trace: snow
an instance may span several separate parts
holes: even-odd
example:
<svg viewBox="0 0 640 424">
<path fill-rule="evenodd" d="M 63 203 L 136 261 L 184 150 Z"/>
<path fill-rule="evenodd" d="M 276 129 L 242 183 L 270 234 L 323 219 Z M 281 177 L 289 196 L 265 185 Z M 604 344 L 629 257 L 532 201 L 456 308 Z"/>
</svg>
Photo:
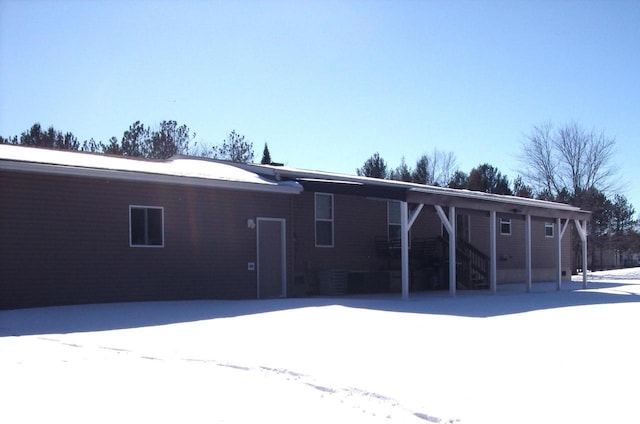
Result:
<svg viewBox="0 0 640 424">
<path fill-rule="evenodd" d="M 580 280 L 565 284 L 559 293 L 553 283 L 534 284 L 533 293 L 525 293 L 524 284 L 499 286 L 499 293 L 459 292 L 455 299 L 444 293 L 420 293 L 403 302 L 397 295 L 250 301 L 198 301 L 91 305 L 0 311 L 0 357 L 2 421 L 15 423 L 44 421 L 85 422 L 187 422 L 191 423 L 304 422 L 420 423 L 443 422 L 476 423 L 585 423 L 640 422 L 636 385 L 640 380 L 638 326 L 640 319 L 640 268 L 589 273 L 589 288 L 583 289 Z"/>
<path fill-rule="evenodd" d="M 162 176 L 181 177 L 224 182 L 243 183 L 253 185 L 258 189 L 262 187 L 283 187 L 294 188 L 297 192 L 301 191 L 302 187 L 294 183 L 284 184 L 268 180 L 254 173 L 245 170 L 233 165 L 195 157 L 177 157 L 166 160 L 150 160 L 139 158 L 122 157 L 63 150 L 36 148 L 4 144 L 0 144 L 0 169 L 3 165 L 2 161 L 14 161 L 20 163 L 42 164 L 59 166 L 73 171 L 82 170 L 88 173 L 99 173 L 99 171 L 123 171 L 122 178 L 134 178 L 124 173 L 147 174 Z M 49 168 L 47 172 L 53 172 L 53 168 Z"/>
</svg>

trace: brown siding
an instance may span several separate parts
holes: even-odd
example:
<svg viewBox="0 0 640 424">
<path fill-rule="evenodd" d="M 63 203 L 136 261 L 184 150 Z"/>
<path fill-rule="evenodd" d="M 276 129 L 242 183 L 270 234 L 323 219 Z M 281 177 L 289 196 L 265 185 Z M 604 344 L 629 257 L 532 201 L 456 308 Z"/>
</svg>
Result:
<svg viewBox="0 0 640 424">
<path fill-rule="evenodd" d="M 374 200 L 354 196 L 334 195 L 334 247 L 315 247 L 314 193 L 307 192 L 295 198 L 296 250 L 295 276 L 306 283 L 299 288 L 298 293 L 313 293 L 318 272 L 333 269 L 352 271 L 375 271 L 389 268 L 387 260 L 376 256 L 374 241 L 375 236 L 387 236 L 387 210 L 386 201 Z M 499 283 L 525 281 L 525 270 L 524 217 L 512 217 L 512 235 L 500 235 L 499 216 L 496 226 L 497 236 L 497 263 Z M 553 281 L 557 277 L 556 264 L 556 239 L 544 237 L 544 220 L 533 217 L 532 222 L 532 276 L 534 281 Z M 430 238 L 442 235 L 442 224 L 432 205 L 425 205 L 411 230 L 411 239 Z M 471 211 L 469 227 L 470 242 L 486 254 L 489 255 L 489 213 Z M 563 239 L 562 261 L 566 279 L 570 278 L 570 234 L 568 230 Z M 554 227 L 554 238 L 558 230 Z M 447 277 L 441 274 L 439 278 Z"/>
<path fill-rule="evenodd" d="M 376 261 L 374 240 L 376 236 L 382 236 L 387 234 L 386 221 L 386 203 L 352 196 L 334 195 L 334 247 L 315 247 L 315 234 L 314 193 L 306 192 L 299 195 L 295 202 L 295 211 L 296 269 L 298 273 L 305 270 L 342 269 L 366 269 L 375 268 Z"/>
<path fill-rule="evenodd" d="M 294 216 L 295 224 L 295 277 L 304 282 L 298 289 L 298 294 L 307 294 L 314 293 L 317 284 L 316 277 L 318 272 L 333 269 L 352 271 L 377 271 L 390 269 L 388 260 L 377 256 L 374 241 L 376 237 L 387 237 L 387 201 L 377 200 L 354 196 L 334 195 L 334 247 L 315 247 L 315 193 L 305 192 L 295 198 Z M 411 232 L 411 239 L 433 237 L 441 234 L 439 219 L 432 207 L 426 205 L 413 226 Z"/>
<path fill-rule="evenodd" d="M 524 282 L 526 277 L 525 270 L 525 222 L 524 217 L 511 217 L 511 235 L 500 235 L 500 215 L 498 215 L 496 226 L 497 235 L 496 240 L 497 266 L 499 278 L 497 282 Z M 531 239 L 532 247 L 532 281 L 554 281 L 557 277 L 557 227 L 554 221 L 554 238 L 545 237 L 545 222 L 553 221 L 540 218 L 532 217 Z M 482 251 L 489 255 L 489 217 L 477 216 L 471 216 L 471 242 Z M 562 268 L 565 273 L 565 279 L 570 279 L 570 232 L 568 228 L 563 238 L 562 247 Z"/>
<path fill-rule="evenodd" d="M 256 231 L 247 227 L 247 219 L 261 216 L 287 219 L 289 281 L 292 285 L 291 196 L 274 194 L 70 177 L 1 172 L 0 177 L 0 308 L 95 302 L 212 298 L 256 298 L 256 274 L 247 270 L 247 262 L 256 262 Z M 129 205 L 159 206 L 164 208 L 164 248 L 129 247 Z"/>
</svg>

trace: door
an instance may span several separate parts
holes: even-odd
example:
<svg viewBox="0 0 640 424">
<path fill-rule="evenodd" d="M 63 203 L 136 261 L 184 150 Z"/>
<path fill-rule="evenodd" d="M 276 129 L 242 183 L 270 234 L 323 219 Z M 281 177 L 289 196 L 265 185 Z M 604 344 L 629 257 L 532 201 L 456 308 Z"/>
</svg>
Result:
<svg viewBox="0 0 640 424">
<path fill-rule="evenodd" d="M 258 298 L 286 297 L 286 228 L 284 219 L 266 218 L 257 218 L 257 280 Z"/>
</svg>

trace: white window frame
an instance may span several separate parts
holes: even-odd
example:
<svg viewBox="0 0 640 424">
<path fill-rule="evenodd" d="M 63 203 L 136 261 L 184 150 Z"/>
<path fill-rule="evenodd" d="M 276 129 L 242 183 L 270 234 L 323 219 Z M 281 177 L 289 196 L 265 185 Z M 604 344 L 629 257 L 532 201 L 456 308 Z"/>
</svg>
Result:
<svg viewBox="0 0 640 424">
<path fill-rule="evenodd" d="M 334 195 L 330 193 L 315 193 L 314 198 L 314 223 L 315 243 L 315 247 L 326 248 L 333 248 L 335 245 L 335 232 L 334 209 Z M 331 201 L 331 219 L 321 218 L 318 217 L 317 200 L 319 196 L 326 196 L 330 197 Z M 320 222 L 331 222 L 331 244 L 318 244 L 318 230 L 317 223 Z"/>
<path fill-rule="evenodd" d="M 554 238 L 555 232 L 554 227 L 555 229 L 555 227 L 554 223 L 550 222 L 545 222 L 545 233 L 544 233 L 546 238 Z M 551 232 L 552 233 L 548 234 L 547 229 L 551 228 Z"/>
<path fill-rule="evenodd" d="M 401 237 L 401 220 L 400 211 L 398 215 L 398 222 L 391 222 L 391 205 L 396 204 L 400 206 L 400 201 L 387 201 L 387 236 L 388 242 L 392 242 L 391 231 L 390 231 L 392 226 L 399 228 L 398 234 L 399 236 L 398 241 Z"/>
<path fill-rule="evenodd" d="M 141 205 L 129 205 L 129 237 L 130 247 L 137 248 L 164 248 L 165 244 L 164 219 L 164 207 L 157 206 Z M 161 230 L 162 244 L 133 244 L 132 221 L 132 209 L 142 209 L 147 210 L 152 209 L 161 210 Z M 148 226 L 145 220 L 145 237 L 148 238 Z M 146 213 L 145 218 L 146 220 Z"/>
<path fill-rule="evenodd" d="M 512 234 L 512 222 L 510 218 L 500 218 L 500 235 L 504 235 L 508 236 Z M 508 231 L 503 231 L 503 225 L 508 225 Z"/>
</svg>

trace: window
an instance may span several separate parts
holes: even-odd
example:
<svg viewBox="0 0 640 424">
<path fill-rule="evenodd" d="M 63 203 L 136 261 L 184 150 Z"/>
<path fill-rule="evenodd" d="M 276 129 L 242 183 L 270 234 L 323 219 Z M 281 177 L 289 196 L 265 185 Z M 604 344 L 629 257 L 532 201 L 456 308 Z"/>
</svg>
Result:
<svg viewBox="0 0 640 424">
<path fill-rule="evenodd" d="M 135 247 L 164 247 L 164 242 L 163 207 L 130 206 L 130 246 Z"/>
<path fill-rule="evenodd" d="M 511 235 L 511 219 L 501 218 L 500 221 L 500 234 L 503 235 Z"/>
<path fill-rule="evenodd" d="M 549 238 L 553 238 L 554 236 L 554 224 L 549 222 L 545 222 L 545 237 Z"/>
<path fill-rule="evenodd" d="M 334 243 L 333 206 L 333 194 L 315 193 L 315 222 L 316 244 L 317 247 L 333 247 Z"/>
<path fill-rule="evenodd" d="M 388 241 L 391 247 L 400 248 L 401 244 L 401 238 L 402 234 L 401 229 L 401 205 L 400 201 L 388 201 L 387 204 L 388 236 Z M 408 241 L 410 248 L 411 246 L 411 232 L 409 232 Z"/>
<path fill-rule="evenodd" d="M 401 213 L 400 202 L 396 201 L 389 201 L 387 203 L 388 215 L 387 213 L 388 221 L 388 242 L 399 242 L 401 238 Z"/>
</svg>

